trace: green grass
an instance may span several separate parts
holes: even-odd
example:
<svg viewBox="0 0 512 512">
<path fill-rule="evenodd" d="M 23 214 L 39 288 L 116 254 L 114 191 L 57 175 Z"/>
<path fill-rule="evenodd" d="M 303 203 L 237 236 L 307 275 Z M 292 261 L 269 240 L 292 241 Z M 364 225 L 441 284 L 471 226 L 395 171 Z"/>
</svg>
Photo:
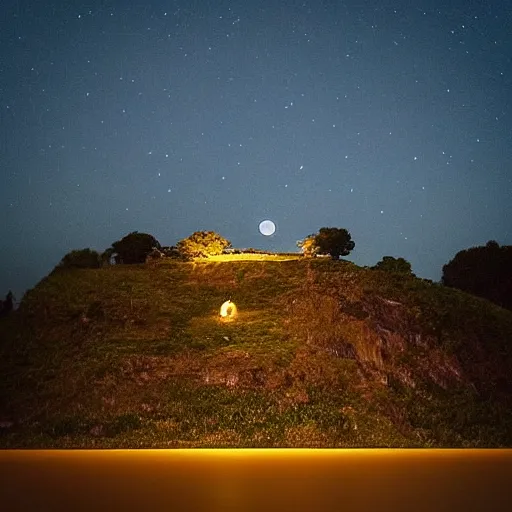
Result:
<svg viewBox="0 0 512 512">
<path fill-rule="evenodd" d="M 357 267 L 351 263 L 256 254 L 252 262 L 230 255 L 230 261 L 173 262 L 60 272 L 46 278 L 25 296 L 19 312 L 1 320 L 0 369 L 3 381 L 0 391 L 0 421 L 13 423 L 0 429 L 0 447 L 114 448 L 119 447 L 349 447 L 512 446 L 510 395 L 505 392 L 511 369 L 512 314 L 489 303 L 430 282 Z M 224 323 L 219 316 L 220 305 L 230 298 L 240 312 L 234 321 Z"/>
</svg>

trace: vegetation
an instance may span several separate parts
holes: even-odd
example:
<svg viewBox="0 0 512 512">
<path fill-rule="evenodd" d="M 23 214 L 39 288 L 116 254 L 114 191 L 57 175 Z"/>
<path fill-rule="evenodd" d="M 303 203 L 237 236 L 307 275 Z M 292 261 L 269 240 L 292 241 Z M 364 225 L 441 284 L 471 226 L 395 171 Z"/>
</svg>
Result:
<svg viewBox="0 0 512 512">
<path fill-rule="evenodd" d="M 2 340 L 0 344 L 0 448 L 327 447 L 512 447 L 512 347 L 512 314 L 482 299 L 416 278 L 405 279 L 399 274 L 361 268 L 349 262 L 301 258 L 277 262 L 279 255 L 268 255 L 265 261 L 182 262 L 165 257 L 151 265 L 119 265 L 51 274 L 25 295 L 18 310 L 1 319 Z M 224 323 L 218 314 L 221 304 L 230 298 L 238 308 L 237 320 Z"/>
<path fill-rule="evenodd" d="M 5 300 L 0 300 L 0 317 L 9 314 L 13 309 L 13 301 L 14 297 L 12 291 L 9 291 L 6 295 L 6 296 Z"/>
<path fill-rule="evenodd" d="M 89 248 L 78 250 L 74 250 L 66 254 L 55 268 L 54 271 L 77 268 L 99 268 L 101 265 L 101 258 L 99 253 Z"/>
<path fill-rule="evenodd" d="M 113 247 L 110 247 L 100 254 L 101 266 L 107 266 L 113 263 L 115 260 L 114 256 L 115 254 Z"/>
<path fill-rule="evenodd" d="M 337 260 L 342 256 L 346 256 L 355 248 L 355 243 L 352 241 L 350 233 L 344 228 L 332 228 L 322 227 L 317 234 L 310 235 L 297 243 L 305 256 L 326 255 L 330 255 L 333 260 Z"/>
<path fill-rule="evenodd" d="M 486 246 L 475 247 L 458 252 L 454 258 L 447 264 L 443 266 L 442 281 L 444 285 L 462 290 L 480 297 L 485 298 L 505 308 L 512 310 L 512 246 L 500 246 L 496 241 L 489 241 Z"/>
<path fill-rule="evenodd" d="M 165 257 L 169 258 L 180 259 L 181 257 L 180 253 L 177 247 L 175 246 L 163 246 L 165 247 L 161 247 L 161 251 Z"/>
<path fill-rule="evenodd" d="M 316 234 L 311 234 L 304 238 L 305 239 L 297 241 L 297 245 L 301 250 L 302 254 L 306 257 L 314 257 L 317 253 L 318 248 L 315 244 L 315 240 Z"/>
<path fill-rule="evenodd" d="M 177 247 L 179 252 L 183 258 L 188 259 L 206 257 L 222 254 L 225 249 L 231 246 L 231 242 L 215 232 L 211 231 L 197 231 L 190 235 L 189 237 L 178 242 Z"/>
<path fill-rule="evenodd" d="M 120 240 L 113 243 L 111 253 L 114 257 L 117 264 L 131 264 L 144 263 L 148 255 L 152 252 L 154 248 L 160 249 L 160 244 L 152 235 L 135 231 L 130 233 Z"/>
<path fill-rule="evenodd" d="M 404 259 L 400 257 L 396 258 L 389 256 L 384 256 L 373 268 L 377 270 L 380 270 L 388 272 L 392 272 L 405 275 L 413 275 L 412 270 L 411 263 Z"/>
</svg>

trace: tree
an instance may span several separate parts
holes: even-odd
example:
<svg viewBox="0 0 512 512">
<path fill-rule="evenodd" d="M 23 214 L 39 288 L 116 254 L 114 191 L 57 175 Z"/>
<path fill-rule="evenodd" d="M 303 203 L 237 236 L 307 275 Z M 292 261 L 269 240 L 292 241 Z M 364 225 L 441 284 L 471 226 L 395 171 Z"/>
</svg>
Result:
<svg viewBox="0 0 512 512">
<path fill-rule="evenodd" d="M 490 241 L 484 246 L 474 247 L 460 251 L 456 255 L 449 263 L 443 266 L 442 283 L 447 286 L 459 289 L 487 299 L 505 308 L 512 310 L 512 246 L 500 246 L 494 241 Z"/>
<path fill-rule="evenodd" d="M 498 243 L 494 240 L 489 240 L 486 245 L 486 248 L 491 249 L 499 249 L 500 247 Z"/>
<path fill-rule="evenodd" d="M 197 257 L 205 257 L 222 254 L 223 250 L 231 246 L 231 242 L 215 232 L 211 231 L 197 231 L 188 237 L 178 242 L 177 247 L 179 252 L 184 258 L 189 259 Z"/>
<path fill-rule="evenodd" d="M 411 264 L 405 259 L 400 257 L 396 258 L 389 256 L 385 256 L 372 268 L 379 270 L 395 273 L 413 275 L 412 270 Z"/>
<path fill-rule="evenodd" d="M 144 263 L 148 254 L 152 252 L 154 248 L 160 249 L 160 243 L 152 235 L 135 231 L 125 236 L 121 240 L 117 241 L 112 244 L 112 254 L 115 254 L 115 259 L 116 263 L 127 264 L 131 264 Z"/>
<path fill-rule="evenodd" d="M 315 249 L 315 254 L 321 254 L 330 255 L 333 260 L 338 260 L 342 256 L 346 256 L 354 249 L 355 244 L 351 239 L 350 233 L 345 228 L 332 228 L 324 227 L 319 230 L 319 233 L 315 235 L 313 244 Z"/>
<path fill-rule="evenodd" d="M 315 234 L 311 234 L 306 237 L 302 240 L 297 241 L 297 245 L 301 250 L 301 251 L 305 257 L 312 257 L 316 256 L 317 248 L 315 245 Z"/>
<path fill-rule="evenodd" d="M 12 310 L 13 308 L 13 299 L 14 297 L 11 291 L 9 291 L 6 296 L 6 297 L 5 301 L 0 300 L 0 317 L 8 315 Z"/>
<path fill-rule="evenodd" d="M 99 268 L 101 265 L 101 258 L 98 252 L 89 248 L 78 250 L 74 250 L 66 254 L 55 268 L 54 271 L 76 268 Z"/>
</svg>

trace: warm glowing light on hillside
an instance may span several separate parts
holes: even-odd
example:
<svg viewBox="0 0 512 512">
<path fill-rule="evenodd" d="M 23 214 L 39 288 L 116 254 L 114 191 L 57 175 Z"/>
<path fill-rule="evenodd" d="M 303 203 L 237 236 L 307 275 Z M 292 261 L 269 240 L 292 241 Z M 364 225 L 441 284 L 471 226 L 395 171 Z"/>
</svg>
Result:
<svg viewBox="0 0 512 512">
<path fill-rule="evenodd" d="M 229 300 L 225 302 L 221 305 L 220 311 L 220 315 L 221 319 L 226 320 L 232 320 L 236 317 L 237 313 L 237 308 L 235 304 Z"/>
</svg>

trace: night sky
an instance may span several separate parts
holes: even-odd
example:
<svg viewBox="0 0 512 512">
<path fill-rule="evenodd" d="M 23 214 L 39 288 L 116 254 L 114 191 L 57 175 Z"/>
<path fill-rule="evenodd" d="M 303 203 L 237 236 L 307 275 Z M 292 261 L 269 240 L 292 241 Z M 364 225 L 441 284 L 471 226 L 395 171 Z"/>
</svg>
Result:
<svg viewBox="0 0 512 512">
<path fill-rule="evenodd" d="M 348 228 L 357 246 L 348 258 L 360 265 L 373 265 L 385 255 L 407 258 L 418 276 L 439 280 L 442 268 L 459 250 L 495 239 L 501 244 L 512 244 L 512 8 L 509 0 L 306 1 L 302 0 L 64 1 L 3 0 L 0 11 L 0 296 L 12 288 L 17 299 L 50 271 L 69 250 L 88 247 L 102 251 L 134 229 L 154 235 L 164 245 L 172 245 L 197 230 L 216 230 L 237 246 L 295 252 L 297 240 L 325 226 Z M 272 238 L 259 235 L 258 223 L 268 217 L 278 226 Z"/>
</svg>

